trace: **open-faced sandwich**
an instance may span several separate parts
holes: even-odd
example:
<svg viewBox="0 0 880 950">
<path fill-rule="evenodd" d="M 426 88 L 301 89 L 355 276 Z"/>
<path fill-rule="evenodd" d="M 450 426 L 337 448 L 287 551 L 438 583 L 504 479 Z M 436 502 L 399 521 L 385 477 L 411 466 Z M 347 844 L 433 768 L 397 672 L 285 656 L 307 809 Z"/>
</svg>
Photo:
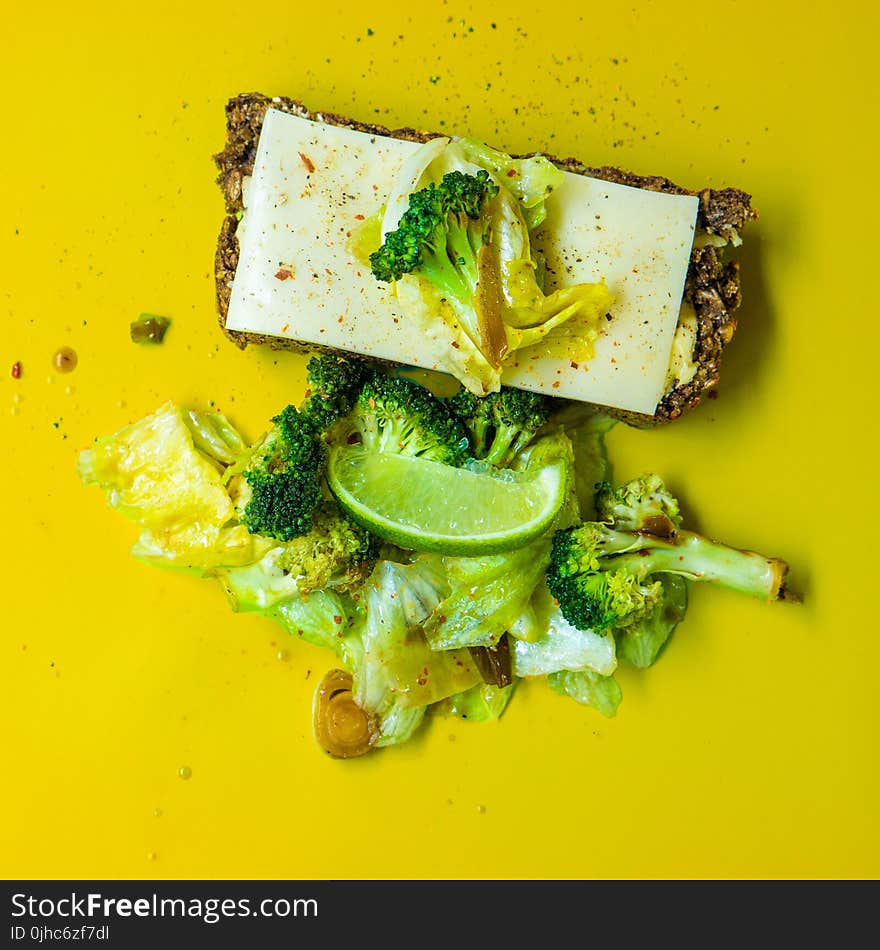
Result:
<svg viewBox="0 0 880 950">
<path fill-rule="evenodd" d="M 756 216 L 748 194 L 733 188 L 692 192 L 667 180 L 540 155 L 515 159 L 478 141 L 404 129 L 393 131 L 327 113 L 314 113 L 295 100 L 249 94 L 228 102 L 226 148 L 216 156 L 227 211 L 216 255 L 217 296 L 222 327 L 236 342 L 334 349 L 449 373 L 477 395 L 496 390 L 500 383 L 595 404 L 637 425 L 672 419 L 695 405 L 718 378 L 722 351 L 733 335 L 740 292 L 738 265 L 726 253 L 740 244 L 743 225 Z"/>
<path fill-rule="evenodd" d="M 292 101 L 248 95 L 229 103 L 227 148 L 217 157 L 228 210 L 216 258 L 221 324 L 233 340 L 321 351 L 308 360 L 306 391 L 287 396 L 262 437 L 249 444 L 225 416 L 171 403 L 101 439 L 79 456 L 82 479 L 107 491 L 108 502 L 140 527 L 133 554 L 156 566 L 183 569 L 220 581 L 235 610 L 256 612 L 336 656 L 314 695 L 314 736 L 330 754 L 345 759 L 409 739 L 432 712 L 481 721 L 499 718 L 522 680 L 541 680 L 556 692 L 612 716 L 621 700 L 617 666 L 652 666 L 685 616 L 691 583 L 709 582 L 767 602 L 789 599 L 786 562 L 721 543 L 685 527 L 678 502 L 656 473 L 611 485 L 604 436 L 619 420 L 644 425 L 671 420 L 696 403 L 717 378 L 721 353 L 732 334 L 739 291 L 737 266 L 723 257 L 753 213 L 748 195 L 736 190 L 689 192 L 666 181 L 541 156 L 511 157 L 475 140 L 387 130 L 309 111 Z M 451 392 L 416 381 L 413 368 L 445 373 Z"/>
</svg>

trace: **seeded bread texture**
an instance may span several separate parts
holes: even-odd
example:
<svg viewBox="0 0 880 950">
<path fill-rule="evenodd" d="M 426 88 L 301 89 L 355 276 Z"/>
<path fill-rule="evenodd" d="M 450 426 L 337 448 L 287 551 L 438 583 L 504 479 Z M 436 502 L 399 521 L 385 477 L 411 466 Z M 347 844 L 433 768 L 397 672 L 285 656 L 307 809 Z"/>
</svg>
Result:
<svg viewBox="0 0 880 950">
<path fill-rule="evenodd" d="M 243 209 L 242 182 L 252 173 L 262 123 L 268 109 L 273 108 L 304 118 L 374 134 L 424 143 L 440 134 L 405 128 L 393 130 L 331 113 L 313 112 L 297 100 L 248 92 L 230 99 L 226 107 L 226 145 L 214 158 L 218 171 L 217 181 L 224 195 L 226 213 L 218 240 L 215 258 L 216 293 L 219 321 L 224 333 L 241 348 L 251 343 L 311 352 L 319 347 L 274 337 L 225 329 L 227 314 L 239 253 L 236 229 Z M 698 369 L 690 381 L 665 392 L 653 416 L 630 412 L 604 409 L 630 425 L 648 426 L 673 420 L 698 405 L 719 379 L 722 353 L 736 330 L 736 311 L 742 301 L 738 262 L 724 259 L 724 248 L 707 244 L 693 246 L 683 298 L 693 306 L 697 320 L 696 340 L 693 357 Z M 638 175 L 608 166 L 590 167 L 575 159 L 546 156 L 563 170 L 621 184 L 659 192 L 699 196 L 697 230 L 724 243 L 739 234 L 748 221 L 757 217 L 749 195 L 736 188 L 688 190 L 663 177 Z"/>
</svg>

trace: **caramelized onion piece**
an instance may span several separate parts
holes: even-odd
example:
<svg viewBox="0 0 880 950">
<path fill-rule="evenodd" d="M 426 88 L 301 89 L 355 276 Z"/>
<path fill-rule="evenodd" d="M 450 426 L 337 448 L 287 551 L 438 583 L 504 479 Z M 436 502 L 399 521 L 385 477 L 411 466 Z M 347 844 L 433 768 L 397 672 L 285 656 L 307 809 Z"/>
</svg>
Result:
<svg viewBox="0 0 880 950">
<path fill-rule="evenodd" d="M 503 319 L 503 297 L 498 272 L 488 245 L 483 245 L 478 252 L 477 261 L 479 278 L 476 290 L 475 307 L 480 335 L 480 348 L 484 356 L 495 369 L 499 368 L 508 349 L 508 341 Z"/>
<path fill-rule="evenodd" d="M 321 747 L 333 757 L 343 759 L 361 756 L 370 751 L 378 738 L 378 729 L 374 717 L 357 705 L 352 697 L 352 676 L 343 670 L 333 669 L 326 674 L 319 684 L 315 694 L 313 710 L 313 725 L 315 738 Z"/>
<path fill-rule="evenodd" d="M 676 530 L 675 526 L 669 517 L 662 513 L 648 516 L 643 520 L 638 533 L 654 536 L 671 541 L 676 537 Z"/>
<path fill-rule="evenodd" d="M 508 686 L 512 681 L 512 671 L 508 637 L 507 632 L 501 636 L 495 647 L 470 647 L 470 652 L 484 682 L 490 685 L 501 687 Z"/>
</svg>

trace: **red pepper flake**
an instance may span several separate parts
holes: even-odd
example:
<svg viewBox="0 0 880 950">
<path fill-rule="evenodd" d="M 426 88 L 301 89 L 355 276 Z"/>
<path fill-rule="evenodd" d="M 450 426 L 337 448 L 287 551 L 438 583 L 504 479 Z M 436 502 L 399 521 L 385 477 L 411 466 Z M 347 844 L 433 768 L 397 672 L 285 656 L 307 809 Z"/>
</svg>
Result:
<svg viewBox="0 0 880 950">
<path fill-rule="evenodd" d="M 291 270 L 287 268 L 281 268 L 275 273 L 274 277 L 279 280 L 282 281 L 292 278 L 293 274 Z"/>
<path fill-rule="evenodd" d="M 344 618 L 340 615 L 334 615 L 333 620 L 336 625 L 342 624 Z"/>
<path fill-rule="evenodd" d="M 11 374 L 13 379 L 20 379 L 22 375 L 22 364 L 19 360 L 13 363 L 11 370 Z"/>
<path fill-rule="evenodd" d="M 578 363 L 574 361 L 570 361 L 570 365 L 572 369 L 577 370 L 579 369 L 579 365 Z"/>
<path fill-rule="evenodd" d="M 451 346 L 456 349 L 460 349 L 460 344 L 456 341 L 451 341 Z"/>
<path fill-rule="evenodd" d="M 309 174 L 314 173 L 315 169 L 315 165 L 309 157 L 303 153 L 299 151 L 299 156 L 304 166 Z"/>
<path fill-rule="evenodd" d="M 364 215 L 359 213 L 354 215 L 355 220 L 361 221 L 365 220 L 365 216 Z"/>
<path fill-rule="evenodd" d="M 516 169 L 512 168 L 508 170 L 507 175 L 508 178 L 518 177 L 519 173 Z"/>
<path fill-rule="evenodd" d="M 552 388 L 557 389 L 555 388 L 559 388 L 560 384 L 561 383 L 557 380 L 552 383 Z"/>
</svg>

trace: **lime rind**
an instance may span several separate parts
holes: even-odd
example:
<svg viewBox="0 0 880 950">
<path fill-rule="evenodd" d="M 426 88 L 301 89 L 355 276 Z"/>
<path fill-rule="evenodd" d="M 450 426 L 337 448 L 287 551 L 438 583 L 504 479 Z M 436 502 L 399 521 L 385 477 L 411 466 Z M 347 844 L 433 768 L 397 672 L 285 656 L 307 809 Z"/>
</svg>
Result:
<svg viewBox="0 0 880 950">
<path fill-rule="evenodd" d="M 557 460 L 533 471 L 489 470 L 478 467 L 455 468 L 433 461 L 407 456 L 367 451 L 359 446 L 340 446 L 331 450 L 328 467 L 328 485 L 347 516 L 382 538 L 408 550 L 465 556 L 495 553 L 520 548 L 548 530 L 566 498 L 567 482 L 565 465 Z"/>
</svg>

